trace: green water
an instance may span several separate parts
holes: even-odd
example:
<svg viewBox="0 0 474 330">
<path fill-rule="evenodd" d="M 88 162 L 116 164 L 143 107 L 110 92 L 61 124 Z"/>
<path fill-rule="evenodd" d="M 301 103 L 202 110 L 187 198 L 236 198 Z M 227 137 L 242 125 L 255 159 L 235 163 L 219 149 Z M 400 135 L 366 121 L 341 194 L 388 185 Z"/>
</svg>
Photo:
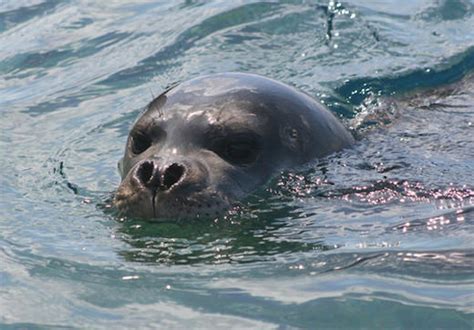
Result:
<svg viewBox="0 0 474 330">
<path fill-rule="evenodd" d="M 295 1 L 273 2 L 237 1 L 78 1 L 6 0 L 0 6 L 0 328 L 335 328 L 472 329 L 474 325 L 474 102 L 474 4 L 471 0 L 363 1 Z M 354 147 L 294 171 L 284 173 L 221 218 L 180 223 L 151 223 L 116 217 L 107 205 L 119 182 L 117 162 L 122 155 L 128 131 L 141 109 L 168 85 L 204 74 L 227 71 L 253 72 L 288 83 L 321 100 L 350 127 L 360 139 Z"/>
</svg>

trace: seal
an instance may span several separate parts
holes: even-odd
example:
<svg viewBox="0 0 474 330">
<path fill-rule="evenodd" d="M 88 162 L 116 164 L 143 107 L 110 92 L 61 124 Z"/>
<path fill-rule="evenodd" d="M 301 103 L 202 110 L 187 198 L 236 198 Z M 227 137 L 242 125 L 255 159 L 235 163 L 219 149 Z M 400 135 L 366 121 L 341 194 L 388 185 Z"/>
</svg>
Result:
<svg viewBox="0 0 474 330">
<path fill-rule="evenodd" d="M 150 102 L 129 133 L 124 156 L 119 165 L 122 181 L 114 197 L 114 203 L 121 213 L 131 216 L 150 219 L 174 219 L 217 216 L 221 214 L 233 204 L 264 184 L 282 170 L 297 166 L 339 150 L 352 144 L 354 139 L 341 123 L 321 104 L 307 95 L 287 85 L 258 75 L 241 73 L 222 73 L 195 78 L 169 89 Z"/>
</svg>

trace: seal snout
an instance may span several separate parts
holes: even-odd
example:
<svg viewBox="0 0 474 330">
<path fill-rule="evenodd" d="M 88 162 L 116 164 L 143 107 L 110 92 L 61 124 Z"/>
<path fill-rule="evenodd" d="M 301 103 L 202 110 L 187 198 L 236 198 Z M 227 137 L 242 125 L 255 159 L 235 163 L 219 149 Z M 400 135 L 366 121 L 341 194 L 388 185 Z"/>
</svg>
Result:
<svg viewBox="0 0 474 330">
<path fill-rule="evenodd" d="M 158 189 L 164 191 L 168 190 L 183 179 L 186 171 L 186 169 L 184 165 L 177 163 L 173 163 L 168 166 L 165 166 L 160 169 L 159 164 L 149 159 L 138 164 L 134 176 L 138 183 L 147 188 L 154 191 Z"/>
</svg>

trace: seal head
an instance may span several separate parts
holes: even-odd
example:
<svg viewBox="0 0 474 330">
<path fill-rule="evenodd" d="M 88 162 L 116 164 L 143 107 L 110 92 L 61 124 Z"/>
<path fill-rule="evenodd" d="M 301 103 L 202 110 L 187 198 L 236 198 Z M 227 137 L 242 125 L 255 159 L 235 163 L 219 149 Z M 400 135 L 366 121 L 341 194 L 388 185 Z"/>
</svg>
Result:
<svg viewBox="0 0 474 330">
<path fill-rule="evenodd" d="M 151 102 L 130 131 L 121 168 L 122 181 L 113 200 L 120 211 L 131 216 L 154 219 L 175 219 L 202 216 L 209 217 L 221 214 L 234 203 L 265 183 L 281 170 L 303 164 L 315 158 L 322 157 L 352 144 L 354 139 L 338 120 L 322 105 L 307 95 L 279 82 L 258 75 L 239 73 L 225 73 L 200 77 L 183 83 L 166 91 Z"/>
</svg>

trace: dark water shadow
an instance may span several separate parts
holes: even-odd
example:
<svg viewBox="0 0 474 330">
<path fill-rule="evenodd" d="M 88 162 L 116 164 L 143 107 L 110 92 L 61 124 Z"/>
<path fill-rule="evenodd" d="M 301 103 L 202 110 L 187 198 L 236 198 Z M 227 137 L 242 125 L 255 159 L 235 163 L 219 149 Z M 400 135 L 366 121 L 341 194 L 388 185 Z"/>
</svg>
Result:
<svg viewBox="0 0 474 330">
<path fill-rule="evenodd" d="M 398 95 L 420 89 L 435 89 L 440 86 L 456 82 L 460 80 L 474 69 L 474 47 L 471 47 L 463 52 L 446 60 L 442 63 L 432 68 L 426 69 L 416 69 L 405 74 L 392 77 L 388 76 L 373 78 L 368 77 L 353 79 L 334 88 L 335 92 L 348 102 L 354 106 L 361 105 L 370 95 L 383 96 L 391 96 Z"/>
<path fill-rule="evenodd" d="M 130 219 L 124 220 L 118 230 L 123 241 L 130 245 L 130 249 L 118 252 L 125 260 L 151 264 L 182 265 L 229 264 L 241 264 L 258 262 L 273 261 L 276 256 L 289 255 L 296 253 L 312 251 L 326 251 L 335 247 L 327 245 L 321 240 L 300 240 L 285 234 L 285 228 L 291 225 L 290 218 L 298 218 L 298 210 L 294 207 L 285 205 L 285 201 L 279 198 L 268 199 L 259 195 L 259 200 L 247 201 L 245 206 L 231 210 L 227 215 L 214 219 L 199 219 L 156 223 Z"/>
</svg>

